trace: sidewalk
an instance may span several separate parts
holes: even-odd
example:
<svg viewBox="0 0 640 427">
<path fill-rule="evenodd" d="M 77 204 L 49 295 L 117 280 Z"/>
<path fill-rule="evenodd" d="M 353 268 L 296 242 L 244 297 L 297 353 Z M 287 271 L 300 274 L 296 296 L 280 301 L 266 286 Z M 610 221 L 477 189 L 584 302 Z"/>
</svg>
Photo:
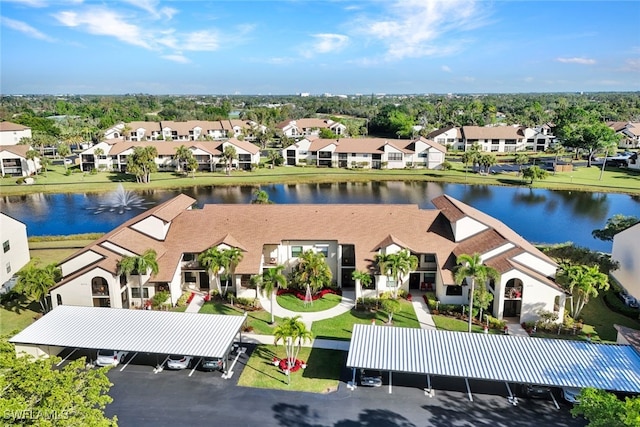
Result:
<svg viewBox="0 0 640 427">
<path fill-rule="evenodd" d="M 434 321 L 427 304 L 426 304 L 422 295 L 418 294 L 413 298 L 412 303 L 415 312 L 421 328 L 424 329 L 434 330 L 437 329 Z"/>
<path fill-rule="evenodd" d="M 529 335 L 523 327 L 518 323 L 507 323 L 508 333 L 513 336 L 518 336 L 529 337 Z"/>
<path fill-rule="evenodd" d="M 198 313 L 202 307 L 204 303 L 204 298 L 202 294 L 194 291 L 194 295 L 191 301 L 187 307 L 185 311 L 185 312 L 190 313 Z"/>
</svg>

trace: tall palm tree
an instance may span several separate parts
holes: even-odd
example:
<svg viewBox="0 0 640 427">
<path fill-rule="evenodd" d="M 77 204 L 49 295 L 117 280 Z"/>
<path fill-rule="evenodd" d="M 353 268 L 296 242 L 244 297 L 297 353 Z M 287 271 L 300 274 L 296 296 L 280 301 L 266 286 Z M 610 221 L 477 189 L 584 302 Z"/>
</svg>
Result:
<svg viewBox="0 0 640 427">
<path fill-rule="evenodd" d="M 367 272 L 360 271 L 355 269 L 352 273 L 352 279 L 356 282 L 356 286 L 357 286 L 359 290 L 358 294 L 362 295 L 362 287 L 370 285 L 372 281 L 371 275 Z M 363 302 L 365 297 L 362 296 Z"/>
<path fill-rule="evenodd" d="M 457 265 L 454 275 L 455 282 L 460 285 L 464 281 L 468 279 L 470 283 L 469 309 L 468 332 L 471 332 L 472 322 L 472 312 L 474 297 L 475 283 L 476 281 L 480 282 L 482 286 L 486 286 L 486 281 L 490 279 L 499 280 L 499 273 L 494 268 L 483 264 L 479 253 L 474 253 L 473 255 L 463 254 L 457 257 Z"/>
<path fill-rule="evenodd" d="M 410 254 L 408 250 L 404 249 L 396 253 L 388 254 L 378 254 L 376 257 L 376 261 L 379 265 L 380 271 L 388 277 L 392 277 L 396 281 L 393 293 L 394 300 L 398 298 L 398 290 L 401 285 L 402 277 L 408 274 L 416 269 L 418 264 L 418 260 L 416 256 Z"/>
<path fill-rule="evenodd" d="M 34 167 L 36 175 L 38 174 L 38 170 L 36 160 L 38 159 L 39 155 L 37 151 L 32 149 L 30 149 L 26 152 L 25 156 L 27 160 L 32 160 L 34 164 Z"/>
<path fill-rule="evenodd" d="M 274 344 L 277 345 L 281 341 L 284 343 L 288 370 L 287 371 L 288 380 L 290 381 L 289 369 L 294 366 L 298 355 L 303 343 L 312 340 L 313 336 L 304 323 L 300 320 L 302 316 L 298 315 L 297 316 L 284 318 L 281 323 L 274 330 Z"/>
<path fill-rule="evenodd" d="M 182 172 L 183 164 L 188 161 L 189 158 L 193 156 L 192 152 L 184 145 L 175 148 L 176 152 L 177 169 L 179 173 L 181 170 Z"/>
<path fill-rule="evenodd" d="M 233 146 L 229 145 L 225 147 L 223 151 L 222 158 L 225 163 L 226 167 L 226 174 L 230 176 L 232 166 L 233 164 L 233 160 L 237 159 L 238 157 L 236 149 Z"/>
<path fill-rule="evenodd" d="M 273 311 L 273 307 L 274 293 L 278 287 L 287 289 L 287 279 L 283 274 L 284 266 L 278 265 L 274 267 L 266 269 L 260 276 L 261 277 L 260 281 L 262 285 L 262 290 L 270 299 L 271 324 L 275 323 L 275 317 Z"/>
<path fill-rule="evenodd" d="M 234 277 L 236 268 L 243 258 L 243 254 L 241 250 L 237 248 L 231 248 L 223 251 L 223 255 L 225 263 L 224 268 L 228 273 L 232 282 L 236 279 Z M 224 295 L 226 295 L 228 286 L 229 279 L 225 282 Z"/>
<path fill-rule="evenodd" d="M 222 294 L 222 291 L 220 281 L 220 273 L 222 269 L 224 269 L 226 263 L 224 255 L 222 251 L 220 251 L 218 247 L 213 246 L 198 255 L 198 262 L 207 269 L 211 279 L 213 277 L 218 293 Z"/>
<path fill-rule="evenodd" d="M 519 168 L 518 173 L 518 177 L 522 172 L 522 165 L 527 164 L 529 161 L 529 155 L 525 153 L 521 152 L 517 152 L 514 158 L 514 162 L 518 165 Z"/>
<path fill-rule="evenodd" d="M 138 280 L 141 303 L 142 307 L 144 300 L 142 276 L 148 274 L 150 270 L 152 274 L 157 274 L 159 270 L 156 251 L 152 249 L 147 249 L 142 255 L 132 256 L 125 256 L 118 262 L 117 269 L 117 274 L 120 275 L 124 274 L 127 275 L 135 274 L 138 276 Z"/>
</svg>

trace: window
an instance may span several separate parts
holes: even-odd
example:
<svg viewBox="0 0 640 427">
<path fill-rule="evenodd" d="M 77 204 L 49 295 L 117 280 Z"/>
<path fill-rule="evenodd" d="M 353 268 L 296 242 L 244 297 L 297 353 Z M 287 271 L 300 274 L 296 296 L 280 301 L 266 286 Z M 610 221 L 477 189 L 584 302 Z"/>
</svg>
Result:
<svg viewBox="0 0 640 427">
<path fill-rule="evenodd" d="M 62 298 L 63 297 L 59 294 L 56 295 L 57 304 L 58 306 L 63 305 Z"/>
<path fill-rule="evenodd" d="M 329 256 L 328 245 L 316 245 L 315 247 L 316 253 L 322 253 L 326 259 Z"/>
<path fill-rule="evenodd" d="M 460 286 L 446 286 L 446 295 L 453 296 L 461 296 L 462 294 L 462 287 Z"/>
<path fill-rule="evenodd" d="M 298 257 L 302 254 L 303 248 L 302 250 L 302 246 L 292 246 L 291 249 L 291 256 L 294 257 Z"/>
<path fill-rule="evenodd" d="M 402 153 L 389 153 L 388 156 L 388 160 L 391 161 L 401 161 L 402 159 Z"/>
<path fill-rule="evenodd" d="M 435 254 L 424 254 L 423 257 L 424 262 L 427 263 L 435 263 L 436 261 Z"/>
<path fill-rule="evenodd" d="M 10 244 L 9 240 L 5 240 L 7 241 L 3 242 L 3 249 L 4 253 L 8 252 L 10 249 Z"/>
<path fill-rule="evenodd" d="M 140 298 L 140 288 L 138 287 L 133 287 L 131 290 L 131 297 L 134 298 Z M 148 288 L 143 288 L 143 298 L 149 298 L 149 293 Z"/>
<path fill-rule="evenodd" d="M 11 273 L 12 269 L 11 268 L 10 262 L 7 262 L 6 267 L 6 271 L 7 273 Z"/>
</svg>

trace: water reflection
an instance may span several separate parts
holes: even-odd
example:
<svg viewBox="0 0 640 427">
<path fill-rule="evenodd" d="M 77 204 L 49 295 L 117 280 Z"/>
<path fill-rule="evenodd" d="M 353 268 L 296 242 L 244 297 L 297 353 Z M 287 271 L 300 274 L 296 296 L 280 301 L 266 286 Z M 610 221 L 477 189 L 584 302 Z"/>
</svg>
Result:
<svg viewBox="0 0 640 427">
<path fill-rule="evenodd" d="M 572 241 L 579 245 L 607 252 L 611 251 L 611 243 L 592 239 L 591 230 L 603 227 L 607 219 L 615 214 L 640 215 L 640 198 L 621 194 L 611 194 L 559 191 L 501 186 L 470 186 L 459 184 L 424 182 L 366 182 L 362 183 L 320 184 L 273 184 L 259 187 L 268 193 L 270 200 L 279 204 L 324 203 L 417 204 L 422 208 L 433 209 L 432 199 L 445 193 L 500 220 L 530 241 L 549 243 Z M 109 231 L 139 213 L 139 211 L 117 210 L 105 210 L 97 217 L 88 209 L 104 203 L 104 194 L 35 194 L 23 196 L 5 196 L 0 199 L 0 206 L 2 211 L 26 223 L 29 235 L 65 234 Z M 177 190 L 148 190 L 134 193 L 130 195 L 140 199 L 141 206 L 157 205 L 181 193 L 186 194 L 196 199 L 199 206 L 211 203 L 249 204 L 256 186 L 215 187 L 211 185 Z"/>
</svg>

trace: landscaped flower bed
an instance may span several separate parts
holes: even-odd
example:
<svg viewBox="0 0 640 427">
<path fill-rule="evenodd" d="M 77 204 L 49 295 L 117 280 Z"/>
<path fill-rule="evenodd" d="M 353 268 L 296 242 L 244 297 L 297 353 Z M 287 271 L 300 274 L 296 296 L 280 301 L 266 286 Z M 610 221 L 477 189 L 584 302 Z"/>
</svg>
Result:
<svg viewBox="0 0 640 427">
<path fill-rule="evenodd" d="M 294 295 L 299 299 L 303 301 L 306 299 L 306 294 L 296 289 L 279 289 L 277 292 L 277 296 L 288 294 Z M 332 294 L 341 295 L 341 291 L 332 289 L 323 289 L 312 296 L 312 300 L 316 300 L 321 298 L 327 294 Z"/>
<path fill-rule="evenodd" d="M 292 373 L 297 371 L 301 369 L 305 369 L 307 364 L 303 361 L 299 359 L 295 359 L 294 365 L 289 368 L 286 358 L 281 360 L 276 358 L 274 358 L 274 364 L 276 364 L 279 368 L 281 370 L 284 372 L 288 371 Z"/>
</svg>

